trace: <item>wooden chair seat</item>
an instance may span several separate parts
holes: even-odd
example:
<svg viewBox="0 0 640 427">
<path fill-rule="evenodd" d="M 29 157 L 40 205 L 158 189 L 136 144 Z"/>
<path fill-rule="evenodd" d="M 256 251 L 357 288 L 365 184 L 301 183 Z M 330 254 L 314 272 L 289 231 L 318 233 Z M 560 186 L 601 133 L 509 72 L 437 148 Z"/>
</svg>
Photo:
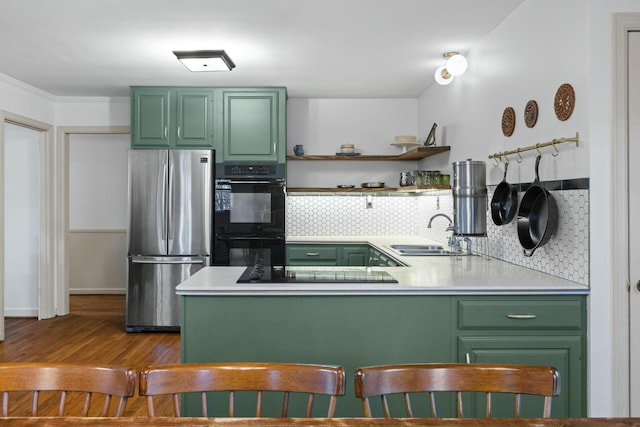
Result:
<svg viewBox="0 0 640 427">
<path fill-rule="evenodd" d="M 464 418 L 462 392 L 479 392 L 485 394 L 485 418 L 492 418 L 492 393 L 509 393 L 515 395 L 513 418 L 520 418 L 521 395 L 537 395 L 544 396 L 544 406 L 541 416 L 547 419 L 551 414 L 551 399 L 559 393 L 559 374 L 554 367 L 487 364 L 405 364 L 368 367 L 357 369 L 355 373 L 355 395 L 362 399 L 364 413 L 366 417 L 373 417 L 369 398 L 380 397 L 384 418 L 391 418 L 388 396 L 395 394 L 402 395 L 407 418 L 413 416 L 411 394 L 426 392 L 428 396 L 428 406 L 432 417 L 437 418 L 436 392 L 454 392 L 456 397 L 457 417 Z"/>
<path fill-rule="evenodd" d="M 2 416 L 62 416 L 66 415 L 79 416 L 123 416 L 126 408 L 127 400 L 134 395 L 136 384 L 136 373 L 134 369 L 114 366 L 95 366 L 68 364 L 31 363 L 0 363 L 0 390 L 2 394 Z M 15 394 L 16 400 L 28 398 L 31 400 L 31 414 L 11 414 L 9 403 Z M 110 409 L 113 397 L 117 397 L 118 403 L 114 413 Z M 91 408 L 96 406 L 101 401 L 101 409 L 92 412 Z"/>
<path fill-rule="evenodd" d="M 202 416 L 209 416 L 207 400 L 207 392 L 223 391 L 228 393 L 228 416 L 235 417 L 235 393 L 242 391 L 256 392 L 256 417 L 262 417 L 262 402 L 263 392 L 283 392 L 281 417 L 288 417 L 290 393 L 303 393 L 308 394 L 305 416 L 311 418 L 315 394 L 330 395 L 327 413 L 322 417 L 333 418 L 338 395 L 344 395 L 344 368 L 337 366 L 275 363 L 204 363 L 202 364 L 190 364 L 151 366 L 141 370 L 139 392 L 141 396 L 147 396 L 147 410 L 149 416 L 156 416 L 156 408 L 154 404 L 154 396 L 171 395 L 173 404 L 173 416 L 181 416 L 180 394 L 195 392 L 200 393 Z"/>
</svg>

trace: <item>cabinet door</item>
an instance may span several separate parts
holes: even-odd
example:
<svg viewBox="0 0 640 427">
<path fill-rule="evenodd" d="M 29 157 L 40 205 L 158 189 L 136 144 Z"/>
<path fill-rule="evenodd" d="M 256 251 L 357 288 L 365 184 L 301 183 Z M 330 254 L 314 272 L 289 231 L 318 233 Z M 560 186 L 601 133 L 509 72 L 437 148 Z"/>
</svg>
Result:
<svg viewBox="0 0 640 427">
<path fill-rule="evenodd" d="M 232 90 L 223 92 L 223 161 L 256 161 L 277 162 L 280 139 L 279 118 L 284 112 L 279 112 L 279 91 L 252 91 Z"/>
<path fill-rule="evenodd" d="M 179 148 L 213 148 L 213 91 L 204 89 L 178 89 L 176 92 L 176 128 L 170 131 L 175 132 L 175 146 Z"/>
<path fill-rule="evenodd" d="M 369 250 L 367 245 L 362 245 L 350 246 L 344 245 L 346 246 L 341 246 L 341 265 L 348 266 L 367 266 L 368 260 L 368 252 Z"/>
<path fill-rule="evenodd" d="M 169 109 L 171 101 L 170 90 L 166 88 L 134 88 L 132 91 L 132 113 L 131 122 L 132 126 L 131 143 L 132 148 L 166 148 L 170 146 L 169 135 Z"/>
<path fill-rule="evenodd" d="M 458 363 L 484 363 L 517 364 L 552 366 L 558 370 L 560 375 L 560 394 L 552 399 L 552 417 L 586 417 L 585 398 L 585 368 L 583 364 L 583 354 L 584 342 L 581 336 L 564 335 L 565 336 L 470 336 L 458 337 Z M 524 396 L 522 402 L 522 417 L 540 417 L 542 412 L 542 398 L 537 396 Z M 495 406 L 494 417 L 510 417 L 513 413 L 513 401 L 512 397 L 494 395 L 493 402 Z M 474 398 L 464 414 L 468 417 L 484 417 L 484 398 L 479 396 Z"/>
</svg>

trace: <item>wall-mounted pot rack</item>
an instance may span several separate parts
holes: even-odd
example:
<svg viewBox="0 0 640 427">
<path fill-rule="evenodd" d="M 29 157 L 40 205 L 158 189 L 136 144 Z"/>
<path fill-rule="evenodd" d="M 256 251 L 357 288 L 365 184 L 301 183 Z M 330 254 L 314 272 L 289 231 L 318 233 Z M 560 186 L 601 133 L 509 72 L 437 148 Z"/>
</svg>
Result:
<svg viewBox="0 0 640 427">
<path fill-rule="evenodd" d="M 555 157 L 560 153 L 555 145 L 567 142 L 575 142 L 577 148 L 579 145 L 579 134 L 577 131 L 575 137 L 553 139 L 552 141 L 541 143 L 506 151 L 495 153 L 488 156 L 489 158 L 494 160 L 494 166 L 498 167 L 503 158 L 509 161 L 508 155 L 517 155 L 516 162 L 521 163 L 523 159 L 522 158 L 521 153 L 528 151 L 535 150 L 541 155 L 540 149 L 546 147 L 552 146 L 554 150 L 551 154 Z"/>
</svg>

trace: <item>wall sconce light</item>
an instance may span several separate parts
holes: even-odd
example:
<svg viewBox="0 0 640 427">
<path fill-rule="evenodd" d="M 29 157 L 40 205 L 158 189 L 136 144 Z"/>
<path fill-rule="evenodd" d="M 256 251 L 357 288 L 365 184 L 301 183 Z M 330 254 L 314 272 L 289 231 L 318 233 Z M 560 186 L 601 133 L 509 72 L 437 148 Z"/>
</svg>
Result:
<svg viewBox="0 0 640 427">
<path fill-rule="evenodd" d="M 462 75 L 467 70 L 468 63 L 465 57 L 456 52 L 448 52 L 443 54 L 443 56 L 446 60 L 445 64 L 437 68 L 434 76 L 437 83 L 441 85 L 448 85 L 453 81 L 454 77 Z"/>
<path fill-rule="evenodd" d="M 230 71 L 236 67 L 234 63 L 224 50 L 201 50 L 199 51 L 173 51 L 176 57 L 192 72 L 215 71 Z"/>
</svg>

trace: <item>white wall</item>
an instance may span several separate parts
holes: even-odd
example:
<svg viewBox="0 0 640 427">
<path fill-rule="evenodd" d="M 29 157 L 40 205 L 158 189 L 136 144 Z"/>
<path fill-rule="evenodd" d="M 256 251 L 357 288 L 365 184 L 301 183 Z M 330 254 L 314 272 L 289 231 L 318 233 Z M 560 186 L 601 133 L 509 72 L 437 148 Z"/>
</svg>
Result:
<svg viewBox="0 0 640 427">
<path fill-rule="evenodd" d="M 287 107 L 288 142 L 287 153 L 293 155 L 293 147 L 298 144 L 302 144 L 306 154 L 325 155 L 332 155 L 340 151 L 341 144 L 354 144 L 357 151 L 363 154 L 384 155 L 396 155 L 401 152 L 400 148 L 390 145 L 396 135 L 416 135 L 425 140 L 427 135 L 417 135 L 417 99 L 314 99 L 290 98 Z M 289 187 L 333 187 L 340 184 L 351 184 L 358 185 L 364 182 L 377 181 L 385 182 L 387 186 L 398 187 L 399 171 L 416 169 L 417 162 L 345 162 L 311 161 L 290 161 L 287 165 L 287 182 Z"/>
<path fill-rule="evenodd" d="M 84 229 L 126 229 L 127 207 L 127 174 L 128 150 L 130 143 L 129 135 L 123 134 L 75 134 L 69 136 L 69 230 Z"/>
<path fill-rule="evenodd" d="M 543 156 L 540 167 L 541 180 L 550 180 L 589 177 L 589 150 L 590 144 L 588 115 L 589 107 L 588 60 L 588 5 L 582 0 L 538 0 L 525 2 L 472 50 L 468 53 L 469 67 L 467 72 L 447 86 L 435 84 L 419 98 L 419 129 L 424 134 L 435 120 L 439 125 L 438 137 L 452 147 L 449 159 L 437 156 L 424 160 L 423 166 L 433 168 L 450 168 L 450 162 L 471 158 L 490 162 L 488 155 L 562 137 L 572 137 L 580 131 L 580 148 L 568 143 L 557 146 L 562 154 L 557 157 Z M 554 99 L 557 88 L 564 83 L 571 83 L 576 94 L 576 106 L 569 120 L 559 121 L 554 114 Z M 523 154 L 525 160 L 520 164 L 513 162 L 509 170 L 509 177 L 512 182 L 529 182 L 534 180 L 533 167 L 536 151 Z M 516 115 L 515 131 L 511 137 L 503 136 L 501 122 L 504 109 L 509 106 L 514 108 Z M 539 105 L 538 123 L 532 128 L 525 127 L 523 113 L 526 103 L 533 98 Z M 489 184 L 497 184 L 502 178 L 503 168 L 487 167 Z M 542 151 L 551 154 L 551 148 Z"/>
<path fill-rule="evenodd" d="M 3 110 L 49 124 L 53 124 L 55 120 L 55 97 L 2 74 L 0 74 L 0 110 Z"/>
</svg>

